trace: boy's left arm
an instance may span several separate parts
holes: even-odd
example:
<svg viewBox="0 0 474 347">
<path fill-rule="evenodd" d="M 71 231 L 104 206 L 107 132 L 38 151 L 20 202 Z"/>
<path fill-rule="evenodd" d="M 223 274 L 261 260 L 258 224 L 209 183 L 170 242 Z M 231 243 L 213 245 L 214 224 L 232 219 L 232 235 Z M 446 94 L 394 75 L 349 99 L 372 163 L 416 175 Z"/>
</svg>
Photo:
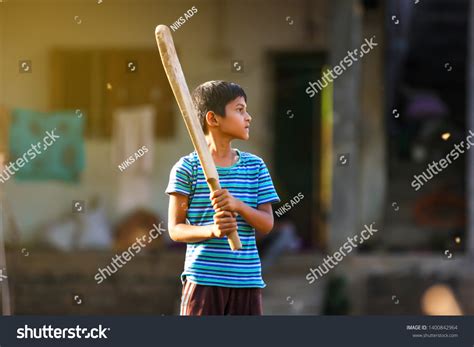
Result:
<svg viewBox="0 0 474 347">
<path fill-rule="evenodd" d="M 257 209 L 251 207 L 240 200 L 232 196 L 227 189 L 220 189 L 211 193 L 211 198 L 213 206 L 216 212 L 223 211 L 227 211 L 236 212 L 241 215 L 244 220 L 258 231 L 267 235 L 272 230 L 274 221 L 272 206 L 270 202 L 261 204 L 257 206 Z"/>
</svg>

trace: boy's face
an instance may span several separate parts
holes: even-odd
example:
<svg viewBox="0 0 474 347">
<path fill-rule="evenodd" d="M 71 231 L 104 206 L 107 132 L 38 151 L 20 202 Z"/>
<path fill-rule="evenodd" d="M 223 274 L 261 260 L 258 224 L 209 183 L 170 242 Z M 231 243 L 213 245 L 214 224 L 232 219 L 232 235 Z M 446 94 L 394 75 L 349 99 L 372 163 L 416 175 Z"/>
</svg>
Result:
<svg viewBox="0 0 474 347">
<path fill-rule="evenodd" d="M 225 117 L 218 115 L 217 116 L 219 120 L 219 127 L 220 131 L 236 139 L 244 140 L 248 140 L 249 138 L 250 123 L 252 118 L 247 111 L 247 105 L 245 101 L 244 97 L 237 97 L 237 98 L 228 103 L 225 108 Z"/>
</svg>

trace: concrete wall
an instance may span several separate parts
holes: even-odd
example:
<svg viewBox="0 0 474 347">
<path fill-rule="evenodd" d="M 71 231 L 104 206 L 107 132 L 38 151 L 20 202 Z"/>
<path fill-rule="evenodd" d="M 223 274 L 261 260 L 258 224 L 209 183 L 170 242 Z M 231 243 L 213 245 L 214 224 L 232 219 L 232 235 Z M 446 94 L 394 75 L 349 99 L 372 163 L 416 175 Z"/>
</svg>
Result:
<svg viewBox="0 0 474 347">
<path fill-rule="evenodd" d="M 335 157 L 333 163 L 333 179 L 332 184 L 333 190 L 331 214 L 331 227 L 328 247 L 332 250 L 339 249 L 349 237 L 359 231 L 360 221 L 360 161 L 360 130 L 361 106 L 359 93 L 361 80 L 361 64 L 359 62 L 354 64 L 342 74 L 339 78 L 334 81 L 334 110 L 333 144 Z M 338 65 L 347 54 L 347 50 L 352 50 L 360 46 L 362 33 L 362 9 L 353 2 L 342 0 L 336 0 L 331 3 L 331 14 L 333 19 L 331 23 L 330 62 L 331 67 Z M 338 154 L 349 153 L 350 157 L 348 164 L 344 166 L 338 165 Z"/>
<path fill-rule="evenodd" d="M 288 51 L 306 49 L 324 49 L 326 45 L 326 1 L 317 1 L 310 10 L 315 21 L 317 30 L 313 40 L 307 41 L 303 19 L 309 13 L 304 1 L 133 1 L 104 0 L 100 5 L 95 1 L 77 0 L 59 1 L 7 0 L 0 4 L 0 103 L 12 108 L 19 107 L 49 111 L 49 65 L 48 54 L 53 47 L 145 47 L 156 48 L 154 29 L 157 24 L 171 24 L 194 5 L 199 12 L 174 33 L 174 40 L 181 54 L 181 61 L 190 89 L 204 81 L 212 79 L 227 79 L 242 84 L 249 97 L 249 110 L 253 117 L 253 126 L 249 143 L 234 143 L 235 147 L 263 156 L 271 169 L 273 139 L 269 130 L 272 117 L 283 116 L 273 114 L 271 108 L 272 82 L 266 52 L 275 50 Z M 8 182 L 6 190 L 22 235 L 28 237 L 37 225 L 48 221 L 65 211 L 70 211 L 72 199 L 87 200 L 97 193 L 107 201 L 109 217 L 114 218 L 114 194 L 118 172 L 116 164 L 110 162 L 111 142 L 103 140 L 86 140 L 86 166 L 80 184 L 74 185 L 57 182 L 26 183 Z M 152 208 L 165 218 L 168 200 L 164 192 L 170 168 L 178 158 L 193 150 L 176 107 L 176 120 L 179 124 L 174 139 L 156 141 Z M 17 62 L 21 59 L 31 59 L 33 72 L 29 74 L 19 74 Z M 231 72 L 231 60 L 244 60 L 244 73 L 239 74 Z M 80 16 L 81 24 L 75 23 L 74 16 Z"/>
<path fill-rule="evenodd" d="M 121 269 L 99 284 L 93 279 L 99 268 L 105 268 L 114 256 L 113 252 L 86 252 L 62 253 L 36 251 L 33 256 L 18 258 L 18 251 L 8 253 L 9 276 L 11 280 L 15 315 L 33 314 L 38 315 L 67 315 L 74 314 L 81 315 L 104 314 L 112 315 L 133 314 L 175 315 L 179 313 L 179 304 L 181 285 L 178 275 L 182 269 L 183 257 L 182 253 L 141 254 L 128 263 Z"/>
<path fill-rule="evenodd" d="M 384 66 L 383 7 L 379 6 L 377 10 L 365 11 L 360 3 L 341 0 L 331 2 L 331 11 L 334 19 L 331 23 L 330 61 L 332 66 L 337 65 L 347 55 L 347 51 L 359 48 L 364 41 L 375 36 L 374 42 L 379 45 L 361 58 L 334 82 L 334 117 L 333 142 L 334 148 L 332 217 L 331 223 L 330 248 L 337 249 L 342 246 L 348 237 L 357 234 L 364 225 L 380 221 L 383 217 L 386 195 L 386 180 L 385 146 L 386 132 L 384 126 Z M 337 154 L 350 153 L 349 163 L 345 166 L 339 166 Z"/>
</svg>

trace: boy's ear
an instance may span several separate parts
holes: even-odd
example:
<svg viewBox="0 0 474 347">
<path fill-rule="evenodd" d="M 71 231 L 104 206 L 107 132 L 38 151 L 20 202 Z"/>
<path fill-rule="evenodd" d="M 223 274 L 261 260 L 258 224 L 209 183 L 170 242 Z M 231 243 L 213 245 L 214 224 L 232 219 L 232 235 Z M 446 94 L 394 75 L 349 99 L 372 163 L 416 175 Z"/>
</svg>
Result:
<svg viewBox="0 0 474 347">
<path fill-rule="evenodd" d="M 217 115 L 212 111 L 208 111 L 206 115 L 206 121 L 208 128 L 213 127 L 217 127 L 219 124 L 217 117 Z"/>
</svg>

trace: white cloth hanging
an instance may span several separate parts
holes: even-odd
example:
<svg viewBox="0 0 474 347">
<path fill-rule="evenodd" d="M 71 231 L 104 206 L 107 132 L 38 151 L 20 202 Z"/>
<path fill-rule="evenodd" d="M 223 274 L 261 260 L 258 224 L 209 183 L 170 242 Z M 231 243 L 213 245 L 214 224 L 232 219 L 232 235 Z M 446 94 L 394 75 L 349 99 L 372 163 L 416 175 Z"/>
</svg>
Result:
<svg viewBox="0 0 474 347">
<path fill-rule="evenodd" d="M 149 151 L 124 170 L 124 172 L 144 173 L 151 174 L 153 166 L 153 152 L 154 130 L 154 123 L 156 111 L 153 105 L 143 105 L 134 107 L 120 108 L 116 109 L 113 114 L 113 140 L 112 155 L 113 165 L 116 167 L 131 156 L 135 156 L 135 154 L 142 146 L 146 146 Z"/>
<path fill-rule="evenodd" d="M 155 108 L 151 105 L 143 105 L 143 106 L 120 108 L 114 111 L 113 118 L 112 161 L 118 173 L 117 206 L 117 212 L 121 214 L 129 212 L 138 207 L 149 207 L 151 201 L 151 197 L 153 160 L 154 156 L 153 152 Z M 132 163 L 130 160 L 123 172 L 117 167 L 131 156 L 135 159 Z M 148 151 L 146 153 L 140 152 L 141 156 L 136 159 L 136 154 L 144 145 Z"/>
</svg>

